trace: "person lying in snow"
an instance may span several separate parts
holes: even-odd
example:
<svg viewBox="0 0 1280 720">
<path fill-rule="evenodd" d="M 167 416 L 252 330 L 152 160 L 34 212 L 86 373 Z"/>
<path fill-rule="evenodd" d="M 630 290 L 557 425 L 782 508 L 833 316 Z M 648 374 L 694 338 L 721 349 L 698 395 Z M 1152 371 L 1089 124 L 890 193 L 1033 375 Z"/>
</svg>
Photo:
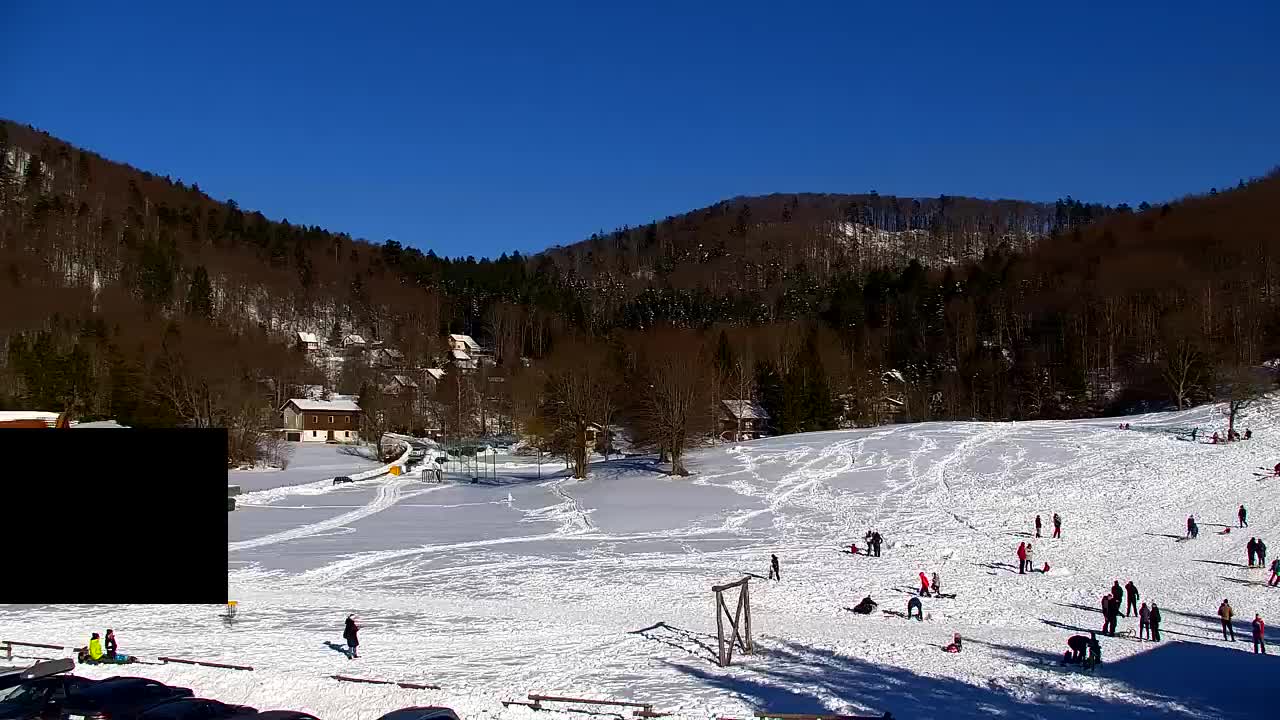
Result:
<svg viewBox="0 0 1280 720">
<path fill-rule="evenodd" d="M 877 605 L 870 596 L 867 596 L 852 609 L 855 613 L 868 615 L 873 612 Z"/>
<path fill-rule="evenodd" d="M 962 640 L 959 633 L 955 633 L 953 636 L 953 642 L 942 649 L 949 653 L 959 653 L 962 649 Z"/>
</svg>

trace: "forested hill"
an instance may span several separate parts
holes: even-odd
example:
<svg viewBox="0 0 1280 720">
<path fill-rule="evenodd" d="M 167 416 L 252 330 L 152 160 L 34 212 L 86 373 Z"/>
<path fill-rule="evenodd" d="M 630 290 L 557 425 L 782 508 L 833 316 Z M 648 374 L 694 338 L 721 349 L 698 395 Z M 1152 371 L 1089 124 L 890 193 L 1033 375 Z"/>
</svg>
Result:
<svg viewBox="0 0 1280 720">
<path fill-rule="evenodd" d="M 12 405 L 75 406 L 85 414 L 151 413 L 155 422 L 227 422 L 250 401 L 241 386 L 269 376 L 298 380 L 310 372 L 284 344 L 299 329 L 328 337 L 350 331 L 400 347 L 410 368 L 433 360 L 443 331 L 465 331 L 494 346 L 501 367 L 515 368 L 518 357 L 542 358 L 568 333 L 596 342 L 640 337 L 665 324 L 687 329 L 759 366 L 750 391 L 775 404 L 796 394 L 783 381 L 797 371 L 807 394 L 829 394 L 833 410 L 788 421 L 790 430 L 877 420 L 885 393 L 898 393 L 906 419 L 961 417 L 1042 417 L 1098 413 L 1125 397 L 1166 398 L 1170 357 L 1191 357 L 1190 399 L 1207 392 L 1214 369 L 1257 362 L 1278 352 L 1275 207 L 1280 207 L 1280 178 L 1275 174 L 1233 189 L 1136 209 L 1087 205 L 1071 200 L 1050 204 L 943 197 L 917 200 L 869 195 L 782 195 L 736 199 L 644 226 L 624 229 L 529 257 L 447 259 L 393 242 L 376 245 L 212 200 L 198 186 L 112 162 L 25 126 L 3 121 L 0 125 L 0 334 L 6 348 L 0 400 Z M 199 378 L 209 411 L 192 420 L 191 380 Z"/>
</svg>

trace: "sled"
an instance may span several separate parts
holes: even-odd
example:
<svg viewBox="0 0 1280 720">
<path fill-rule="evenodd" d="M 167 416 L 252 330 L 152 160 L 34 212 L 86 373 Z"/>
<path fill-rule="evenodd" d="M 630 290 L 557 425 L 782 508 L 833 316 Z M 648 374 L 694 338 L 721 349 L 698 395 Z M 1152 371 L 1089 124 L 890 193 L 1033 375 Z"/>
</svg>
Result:
<svg viewBox="0 0 1280 720">
<path fill-rule="evenodd" d="M 1216 534 L 1222 535 L 1225 535 L 1230 533 L 1232 528 L 1228 527 L 1226 528 L 1225 528 L 1221 531 Z"/>
<path fill-rule="evenodd" d="M 80 663 L 86 665 L 119 665 L 130 664 L 138 662 L 137 657 L 118 654 L 109 658 L 105 656 L 96 660 L 90 658 L 86 652 L 82 651 L 77 658 Z"/>
</svg>

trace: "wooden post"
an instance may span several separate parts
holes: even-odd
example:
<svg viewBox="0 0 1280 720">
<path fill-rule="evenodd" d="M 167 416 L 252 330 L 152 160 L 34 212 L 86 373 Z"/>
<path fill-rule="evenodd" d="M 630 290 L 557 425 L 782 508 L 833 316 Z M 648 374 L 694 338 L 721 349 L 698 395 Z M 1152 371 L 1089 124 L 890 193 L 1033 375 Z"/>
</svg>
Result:
<svg viewBox="0 0 1280 720">
<path fill-rule="evenodd" d="M 714 595 L 717 626 L 718 650 L 718 664 L 723 667 L 728 665 L 728 660 L 725 654 L 725 649 L 723 623 L 721 608 L 723 604 L 720 590 L 716 590 Z"/>
<path fill-rule="evenodd" d="M 717 617 L 718 663 L 723 667 L 731 664 L 735 644 L 745 653 L 750 655 L 753 651 L 750 629 L 749 576 L 738 581 L 719 586 L 713 586 Z M 724 591 L 735 587 L 739 588 L 738 601 L 732 614 L 723 598 Z M 730 637 L 725 638 L 724 621 L 726 617 L 729 623 L 731 631 Z"/>
</svg>

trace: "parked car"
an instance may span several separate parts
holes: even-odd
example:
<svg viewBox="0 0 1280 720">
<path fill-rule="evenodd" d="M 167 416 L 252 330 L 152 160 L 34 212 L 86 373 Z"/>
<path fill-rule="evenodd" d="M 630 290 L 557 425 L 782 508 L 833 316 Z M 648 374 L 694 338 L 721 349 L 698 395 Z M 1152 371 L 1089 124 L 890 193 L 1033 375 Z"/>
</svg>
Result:
<svg viewBox="0 0 1280 720">
<path fill-rule="evenodd" d="M 66 673 L 74 667 L 74 662 L 69 659 L 37 663 L 29 668 L 0 674 L 0 720 L 55 720 L 60 717 L 61 707 L 68 697 L 93 685 L 95 681 Z"/>
<path fill-rule="evenodd" d="M 309 715 L 304 712 L 296 710 L 269 710 L 265 712 L 251 712 L 247 715 L 234 715 L 231 717 L 227 717 L 227 720 L 321 720 L 314 715 Z"/>
<path fill-rule="evenodd" d="M 426 707 L 413 707 L 396 710 L 382 716 L 377 720 L 459 720 L 458 716 L 451 708 L 428 706 Z"/>
<path fill-rule="evenodd" d="M 113 677 L 102 681 L 70 697 L 62 706 L 62 720 L 138 720 L 142 712 L 165 702 L 184 697 L 192 697 L 193 693 L 189 688 L 171 687 L 150 679 L 134 677 Z"/>
<path fill-rule="evenodd" d="M 140 714 L 138 720 L 223 720 L 232 716 L 256 713 L 256 709 L 248 706 L 227 704 L 214 700 L 202 698 L 181 698 L 160 704 Z"/>
<path fill-rule="evenodd" d="M 354 482 L 352 478 L 347 476 L 339 476 L 334 478 L 333 485 L 348 483 L 352 483 Z"/>
</svg>

